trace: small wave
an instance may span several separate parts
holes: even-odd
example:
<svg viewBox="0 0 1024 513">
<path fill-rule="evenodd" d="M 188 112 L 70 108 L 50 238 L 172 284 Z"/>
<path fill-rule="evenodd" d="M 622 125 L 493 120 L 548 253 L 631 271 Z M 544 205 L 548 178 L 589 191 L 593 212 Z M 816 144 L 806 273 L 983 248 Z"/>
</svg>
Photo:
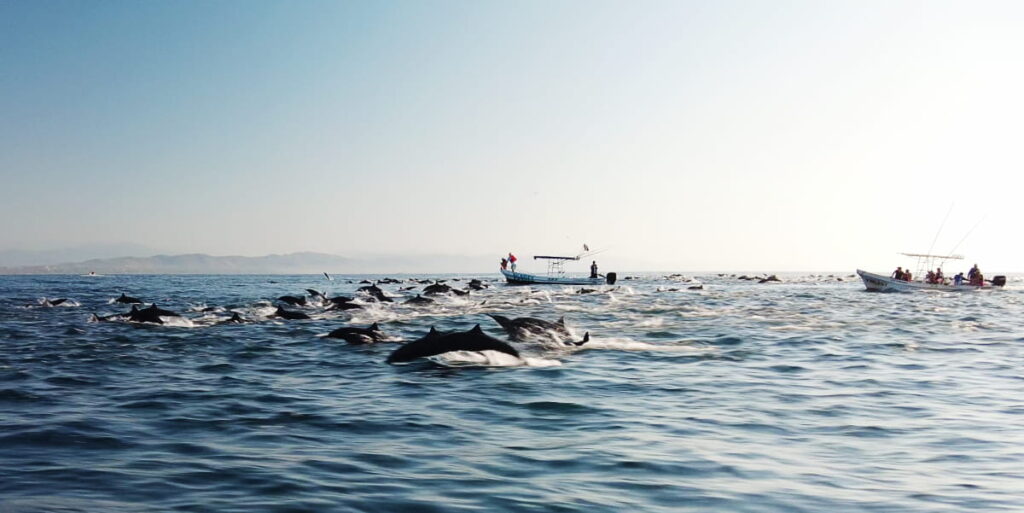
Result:
<svg viewBox="0 0 1024 513">
<path fill-rule="evenodd" d="M 706 352 L 714 349 L 706 347 L 688 345 L 684 345 L 677 343 L 653 344 L 628 338 L 603 338 L 591 337 L 590 341 L 586 344 L 580 347 L 580 349 L 597 349 L 631 351 L 658 351 L 681 352 Z"/>
<path fill-rule="evenodd" d="M 453 351 L 434 356 L 428 359 L 449 367 L 472 366 L 499 367 L 518 367 L 522 366 L 535 367 L 549 367 L 562 365 L 556 360 L 537 357 L 517 357 L 497 351 L 485 350 L 487 351 Z"/>
</svg>

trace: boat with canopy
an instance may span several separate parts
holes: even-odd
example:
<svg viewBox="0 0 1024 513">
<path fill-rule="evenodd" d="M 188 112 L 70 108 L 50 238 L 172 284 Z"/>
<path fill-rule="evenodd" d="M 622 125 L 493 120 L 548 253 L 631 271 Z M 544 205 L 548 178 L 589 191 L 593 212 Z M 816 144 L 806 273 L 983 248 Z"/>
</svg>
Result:
<svg viewBox="0 0 1024 513">
<path fill-rule="evenodd" d="M 523 285 L 528 284 L 582 285 L 591 285 L 612 284 L 616 282 L 617 276 L 615 272 L 610 272 L 605 275 L 598 274 L 597 277 L 568 275 L 565 271 L 565 262 L 578 261 L 586 257 L 597 253 L 587 251 L 588 247 L 584 246 L 585 252 L 574 256 L 562 256 L 540 255 L 533 256 L 534 260 L 544 261 L 547 265 L 547 273 L 542 275 L 519 272 L 503 268 L 499 269 L 509 284 Z"/>
<path fill-rule="evenodd" d="M 964 260 L 963 256 L 957 255 L 938 255 L 914 253 L 900 253 L 903 255 L 917 259 L 916 271 L 912 276 L 917 279 L 910 281 L 895 278 L 891 275 L 885 275 L 867 272 L 859 269 L 856 271 L 863 281 L 867 291 L 888 292 L 901 292 L 922 290 L 945 291 L 965 291 L 1003 287 L 1007 281 L 1005 276 L 995 276 L 990 280 L 982 280 L 981 284 L 970 284 L 965 278 L 960 284 L 956 284 L 951 277 L 947 276 L 940 282 L 921 280 L 931 269 L 941 269 L 947 260 Z"/>
</svg>

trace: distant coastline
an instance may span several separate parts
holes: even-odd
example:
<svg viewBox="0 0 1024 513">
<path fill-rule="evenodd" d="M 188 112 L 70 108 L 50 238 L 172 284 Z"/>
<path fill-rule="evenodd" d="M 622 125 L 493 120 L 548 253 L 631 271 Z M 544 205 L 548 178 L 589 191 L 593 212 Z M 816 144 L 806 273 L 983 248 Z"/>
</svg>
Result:
<svg viewBox="0 0 1024 513">
<path fill-rule="evenodd" d="M 88 274 L 92 272 L 99 274 L 319 274 L 323 272 L 344 274 L 405 273 L 488 272 L 496 266 L 488 256 L 463 257 L 446 255 L 395 256 L 354 258 L 316 252 L 298 252 L 287 254 L 276 254 L 252 257 L 242 256 L 215 256 L 204 254 L 158 255 L 146 257 L 125 257 L 90 259 L 84 261 L 42 265 L 28 265 L 0 267 L 0 275 L 39 275 Z"/>
</svg>

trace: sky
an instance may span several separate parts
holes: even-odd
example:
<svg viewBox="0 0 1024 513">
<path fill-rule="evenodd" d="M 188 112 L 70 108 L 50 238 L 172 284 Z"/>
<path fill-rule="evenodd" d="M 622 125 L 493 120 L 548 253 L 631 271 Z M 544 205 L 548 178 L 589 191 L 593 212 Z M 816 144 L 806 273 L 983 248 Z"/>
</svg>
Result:
<svg viewBox="0 0 1024 513">
<path fill-rule="evenodd" d="M 957 252 L 991 272 L 1024 272 L 1022 169 L 1024 162 L 1024 2 L 582 1 L 465 2 L 105 1 L 0 1 L 0 250 L 33 250 L 107 244 L 139 245 L 162 252 L 249 255 L 311 251 L 348 255 L 573 254 L 585 243 L 600 251 L 603 268 L 678 270 L 888 270 L 912 263 L 898 252 Z"/>
</svg>

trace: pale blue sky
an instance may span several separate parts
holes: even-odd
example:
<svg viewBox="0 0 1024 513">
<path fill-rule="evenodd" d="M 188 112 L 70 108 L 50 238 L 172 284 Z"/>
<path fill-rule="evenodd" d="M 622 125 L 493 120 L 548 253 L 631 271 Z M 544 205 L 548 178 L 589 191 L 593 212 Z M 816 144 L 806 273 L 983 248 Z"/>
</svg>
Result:
<svg viewBox="0 0 1024 513">
<path fill-rule="evenodd" d="M 648 261 L 653 268 L 810 270 L 895 267 L 897 251 L 926 251 L 951 203 L 956 205 L 935 250 L 948 252 L 981 217 L 985 219 L 957 251 L 993 270 L 1023 271 L 1024 243 L 1019 235 L 1024 92 L 1024 3 L 1016 2 L 105 2 L 0 1 L 0 250 L 51 248 L 110 242 L 141 244 L 165 251 L 252 255 L 308 250 L 351 255 L 373 253 L 527 254 L 571 251 L 584 242 L 607 250 L 605 263 Z"/>
</svg>

